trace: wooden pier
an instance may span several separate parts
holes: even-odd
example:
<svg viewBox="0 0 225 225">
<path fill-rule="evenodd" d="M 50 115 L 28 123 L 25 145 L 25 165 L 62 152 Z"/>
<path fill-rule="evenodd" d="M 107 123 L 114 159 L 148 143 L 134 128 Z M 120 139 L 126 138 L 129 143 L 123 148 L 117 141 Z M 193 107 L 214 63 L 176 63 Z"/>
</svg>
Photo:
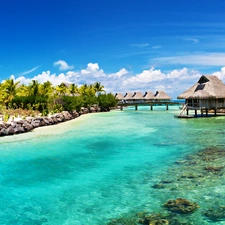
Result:
<svg viewBox="0 0 225 225">
<path fill-rule="evenodd" d="M 177 102 L 155 101 L 153 102 L 146 102 L 140 103 L 142 102 L 132 103 L 119 103 L 118 106 L 120 106 L 120 110 L 123 110 L 124 107 L 133 106 L 134 106 L 135 110 L 138 110 L 138 106 L 149 106 L 151 111 L 152 109 L 153 111 L 153 106 L 165 106 L 167 111 L 168 109 L 169 111 L 169 105 L 176 105 L 178 106 L 182 104 L 182 103 Z"/>
</svg>

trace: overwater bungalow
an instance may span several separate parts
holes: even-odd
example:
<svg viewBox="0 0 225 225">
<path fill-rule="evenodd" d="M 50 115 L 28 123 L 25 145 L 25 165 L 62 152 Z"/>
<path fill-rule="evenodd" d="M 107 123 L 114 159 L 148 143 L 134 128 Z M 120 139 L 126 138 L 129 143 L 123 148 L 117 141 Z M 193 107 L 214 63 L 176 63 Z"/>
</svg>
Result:
<svg viewBox="0 0 225 225">
<path fill-rule="evenodd" d="M 133 103 L 133 97 L 134 93 L 130 92 L 127 92 L 124 97 L 125 101 L 128 103 Z"/>
<path fill-rule="evenodd" d="M 149 92 L 145 92 L 144 96 L 143 96 L 146 102 L 152 102 L 154 99 L 154 94 L 155 93 L 151 92 L 147 91 Z"/>
<path fill-rule="evenodd" d="M 134 92 L 133 97 L 132 95 L 133 103 L 144 103 L 145 102 L 145 98 L 143 97 L 143 93 L 139 92 Z"/>
<path fill-rule="evenodd" d="M 197 116 L 197 110 L 201 110 L 201 112 L 202 116 L 205 111 L 206 115 L 208 115 L 208 110 L 213 110 L 215 115 L 218 109 L 225 109 L 225 86 L 223 82 L 216 76 L 210 75 L 202 75 L 201 77 L 196 84 L 177 97 L 179 99 L 185 99 L 185 104 L 182 110 L 180 115 L 186 111 L 187 116 L 189 110 L 194 110 L 195 112 L 195 116 Z"/>
<path fill-rule="evenodd" d="M 116 92 L 115 97 L 120 101 L 124 100 L 124 95 L 121 93 L 117 93 Z"/>
<path fill-rule="evenodd" d="M 156 91 L 155 95 L 154 96 L 154 101 L 158 101 L 156 102 L 161 101 L 165 101 L 163 102 L 170 101 L 172 98 L 170 96 L 163 91 Z"/>
</svg>

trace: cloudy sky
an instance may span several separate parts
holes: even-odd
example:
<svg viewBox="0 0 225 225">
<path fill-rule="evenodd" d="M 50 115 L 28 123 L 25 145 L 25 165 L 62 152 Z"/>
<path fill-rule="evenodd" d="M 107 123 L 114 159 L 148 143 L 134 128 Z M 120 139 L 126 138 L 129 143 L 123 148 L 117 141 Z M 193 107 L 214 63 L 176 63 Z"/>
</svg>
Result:
<svg viewBox="0 0 225 225">
<path fill-rule="evenodd" d="M 101 82 L 108 92 L 147 91 L 164 90 L 174 98 L 196 82 L 202 74 L 212 74 L 216 75 L 225 82 L 225 0 L 219 0 L 80 0 L 9 0 L 1 1 L 0 14 L 0 27 L 1 31 L 0 42 L 0 80 L 7 79 L 11 77 L 24 83 L 28 83 L 33 79 L 43 82 L 49 79 L 54 85 L 63 82 L 71 82 L 80 85 L 84 83 L 90 84 L 96 81 Z"/>
</svg>

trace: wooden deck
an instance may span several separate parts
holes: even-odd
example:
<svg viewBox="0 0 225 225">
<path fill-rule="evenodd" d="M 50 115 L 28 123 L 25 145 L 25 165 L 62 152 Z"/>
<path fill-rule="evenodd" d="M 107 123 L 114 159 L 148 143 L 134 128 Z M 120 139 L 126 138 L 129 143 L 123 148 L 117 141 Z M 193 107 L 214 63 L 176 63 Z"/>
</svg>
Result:
<svg viewBox="0 0 225 225">
<path fill-rule="evenodd" d="M 166 106 L 166 110 L 170 109 L 169 108 L 169 105 L 176 105 L 178 106 L 183 104 L 184 103 L 176 102 L 164 102 L 160 101 L 156 102 L 157 101 L 153 102 L 146 102 L 140 103 L 142 102 L 132 103 L 119 103 L 118 106 L 120 106 L 120 110 L 123 110 L 124 107 L 133 106 L 135 107 L 135 110 L 138 110 L 138 106 L 149 106 L 151 111 L 152 109 L 153 111 L 153 106 Z"/>
</svg>

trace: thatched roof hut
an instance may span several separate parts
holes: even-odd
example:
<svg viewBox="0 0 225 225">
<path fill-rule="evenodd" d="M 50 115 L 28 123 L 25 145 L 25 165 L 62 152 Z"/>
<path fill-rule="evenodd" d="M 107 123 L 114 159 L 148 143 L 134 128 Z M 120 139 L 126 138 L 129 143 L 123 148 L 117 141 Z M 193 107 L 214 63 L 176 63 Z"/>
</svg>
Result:
<svg viewBox="0 0 225 225">
<path fill-rule="evenodd" d="M 190 88 L 177 97 L 179 99 L 208 99 L 212 98 L 214 99 L 225 98 L 225 86 L 221 80 L 216 76 L 208 75 L 202 75 L 198 82 Z"/>
<path fill-rule="evenodd" d="M 135 94 L 131 92 L 127 92 L 124 97 L 125 100 L 133 100 L 133 95 Z"/>
<path fill-rule="evenodd" d="M 142 96 L 144 95 L 140 92 L 134 92 L 132 100 L 133 99 L 137 100 L 141 100 L 146 99 Z"/>
<path fill-rule="evenodd" d="M 172 98 L 163 91 L 156 91 L 155 95 L 154 96 L 154 100 L 171 100 Z"/>
<path fill-rule="evenodd" d="M 154 95 L 153 92 L 145 92 L 144 96 L 143 97 L 147 100 L 153 100 L 154 99 Z"/>
<path fill-rule="evenodd" d="M 115 96 L 118 100 L 124 100 L 124 95 L 121 93 L 116 93 Z"/>
</svg>

